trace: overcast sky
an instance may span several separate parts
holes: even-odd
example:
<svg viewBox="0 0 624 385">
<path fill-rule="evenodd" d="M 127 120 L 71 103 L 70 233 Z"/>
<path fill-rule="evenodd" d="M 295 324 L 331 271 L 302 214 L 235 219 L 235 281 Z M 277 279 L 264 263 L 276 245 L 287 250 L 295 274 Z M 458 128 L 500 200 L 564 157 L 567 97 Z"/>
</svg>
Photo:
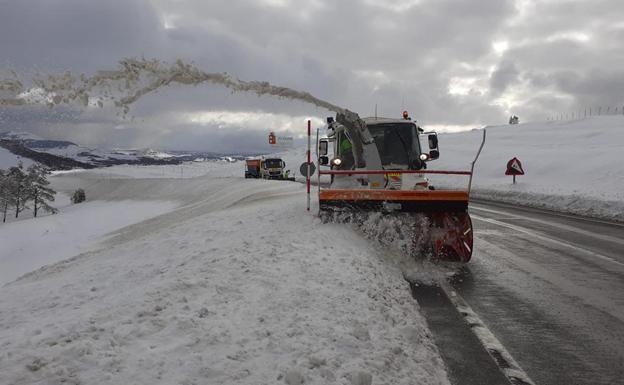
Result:
<svg viewBox="0 0 624 385">
<path fill-rule="evenodd" d="M 0 0 L 0 74 L 11 68 L 24 77 L 36 71 L 55 73 L 68 70 L 78 73 L 114 68 L 122 57 L 142 57 L 173 61 L 180 58 L 210 72 L 225 72 L 244 80 L 263 80 L 304 91 L 369 117 L 377 104 L 379 116 L 399 116 L 405 108 L 423 125 L 440 129 L 459 129 L 506 122 L 510 114 L 517 114 L 522 121 L 544 120 L 555 113 L 583 111 L 586 107 L 624 108 L 624 3 L 620 0 L 561 1 L 497 0 L 312 0 L 302 1 L 280 0 Z M 132 119 L 119 117 L 113 108 L 78 111 L 19 108 L 0 110 L 0 130 L 26 129 L 48 137 L 70 139 L 91 146 L 130 146 L 221 151 L 251 151 L 265 149 L 267 131 L 302 133 L 308 116 L 320 123 L 329 112 L 296 102 L 233 93 L 216 86 L 173 87 L 142 99 L 131 110 Z"/>
</svg>

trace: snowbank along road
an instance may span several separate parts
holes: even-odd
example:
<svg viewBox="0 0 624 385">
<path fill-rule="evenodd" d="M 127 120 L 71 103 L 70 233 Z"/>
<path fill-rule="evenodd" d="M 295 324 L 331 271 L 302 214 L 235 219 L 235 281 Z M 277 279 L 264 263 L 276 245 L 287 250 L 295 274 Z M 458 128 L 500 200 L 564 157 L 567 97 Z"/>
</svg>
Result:
<svg viewBox="0 0 624 385">
<path fill-rule="evenodd" d="M 361 384 L 382 383 L 405 384 L 449 384 L 441 358 L 396 261 L 367 242 L 349 226 L 325 225 L 304 211 L 304 189 L 301 184 L 251 180 L 216 173 L 189 179 L 115 177 L 109 168 L 106 179 L 92 173 L 59 176 L 55 183 L 59 189 L 85 186 L 87 197 L 125 201 L 150 199 L 180 203 L 172 211 L 118 230 L 89 250 L 61 262 L 37 269 L 0 289 L 0 384 L 64 383 L 79 384 L 190 384 L 213 383 L 248 384 Z"/>
</svg>

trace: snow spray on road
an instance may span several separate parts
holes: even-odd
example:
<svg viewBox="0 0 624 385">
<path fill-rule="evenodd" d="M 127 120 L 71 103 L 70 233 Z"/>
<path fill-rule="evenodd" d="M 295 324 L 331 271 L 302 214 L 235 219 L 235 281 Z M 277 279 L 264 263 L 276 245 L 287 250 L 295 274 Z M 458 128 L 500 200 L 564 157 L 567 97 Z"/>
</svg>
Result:
<svg viewBox="0 0 624 385">
<path fill-rule="evenodd" d="M 430 229 L 429 222 L 425 215 L 414 215 L 407 213 L 397 213 L 389 215 L 379 212 L 350 211 L 321 212 L 321 218 L 324 223 L 337 223 L 350 224 L 364 236 L 392 252 L 396 252 L 417 260 L 427 259 L 431 257 L 426 245 Z"/>
</svg>

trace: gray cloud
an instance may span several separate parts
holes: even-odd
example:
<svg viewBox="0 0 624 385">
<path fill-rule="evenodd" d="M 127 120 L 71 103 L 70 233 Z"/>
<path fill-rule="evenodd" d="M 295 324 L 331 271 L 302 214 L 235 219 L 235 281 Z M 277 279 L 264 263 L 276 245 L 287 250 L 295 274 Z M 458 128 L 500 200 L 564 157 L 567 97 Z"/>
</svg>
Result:
<svg viewBox="0 0 624 385">
<path fill-rule="evenodd" d="M 490 79 L 490 88 L 493 93 L 499 94 L 505 91 L 509 85 L 517 81 L 520 73 L 517 67 L 514 62 L 510 61 L 506 61 L 501 63 L 498 68 L 494 71 Z"/>
<path fill-rule="evenodd" d="M 512 111 L 524 121 L 542 119 L 561 109 L 579 109 L 587 105 L 622 104 L 624 50 L 620 49 L 624 33 L 624 11 L 618 0 L 578 1 L 424 0 L 403 6 L 401 2 L 379 2 L 360 0 L 277 1 L 133 0 L 94 1 L 74 0 L 0 0 L 0 66 L 17 70 L 24 77 L 36 70 L 58 72 L 66 69 L 86 73 L 114 67 L 119 58 L 130 56 L 153 57 L 171 61 L 180 58 L 210 72 L 227 72 L 244 80 L 262 80 L 311 92 L 318 97 L 369 116 L 377 103 L 381 115 L 398 115 L 405 107 L 423 124 L 461 126 L 503 123 Z M 24 108 L 0 112 L 0 126 L 10 129 L 28 129 L 57 137 L 62 131 L 91 144 L 115 145 L 126 140 L 133 146 L 191 147 L 204 146 L 263 147 L 268 121 L 251 120 L 224 131 L 211 124 L 195 125 L 187 120 L 189 115 L 215 111 L 268 112 L 296 117 L 324 117 L 329 113 L 300 103 L 246 95 L 234 95 L 220 87 L 172 87 L 149 96 L 132 107 L 133 121 L 123 120 L 111 108 L 100 111 L 43 111 Z"/>
</svg>

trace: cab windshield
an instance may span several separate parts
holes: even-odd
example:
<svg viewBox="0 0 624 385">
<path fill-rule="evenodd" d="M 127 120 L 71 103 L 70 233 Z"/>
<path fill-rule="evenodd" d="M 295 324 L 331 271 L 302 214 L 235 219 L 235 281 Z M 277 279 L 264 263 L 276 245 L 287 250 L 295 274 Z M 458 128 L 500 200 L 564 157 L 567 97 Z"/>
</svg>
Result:
<svg viewBox="0 0 624 385">
<path fill-rule="evenodd" d="M 399 166 L 409 166 L 420 156 L 420 146 L 416 126 L 412 123 L 387 123 L 381 124 L 368 125 L 369 131 L 374 138 L 381 160 L 383 166 L 389 166 L 394 165 Z"/>
<path fill-rule="evenodd" d="M 281 168 L 282 166 L 282 160 L 280 159 L 266 159 L 265 162 L 266 168 Z"/>
</svg>

